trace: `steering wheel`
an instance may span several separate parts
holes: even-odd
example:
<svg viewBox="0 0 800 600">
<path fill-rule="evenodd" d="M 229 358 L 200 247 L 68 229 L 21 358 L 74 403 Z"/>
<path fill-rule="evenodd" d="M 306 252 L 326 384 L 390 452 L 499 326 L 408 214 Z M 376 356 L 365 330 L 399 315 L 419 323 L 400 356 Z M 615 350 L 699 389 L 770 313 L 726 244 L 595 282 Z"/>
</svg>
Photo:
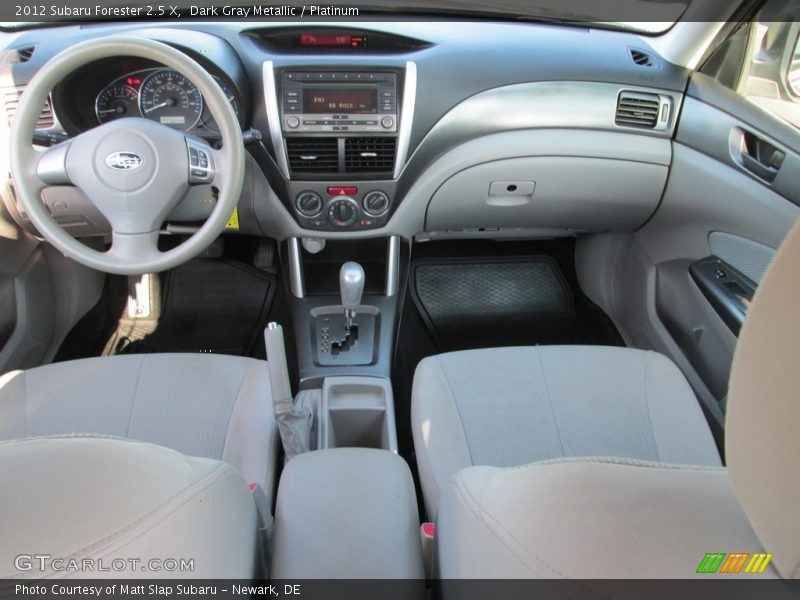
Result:
<svg viewBox="0 0 800 600">
<path fill-rule="evenodd" d="M 11 171 L 19 201 L 40 234 L 68 257 L 91 268 L 115 274 L 139 274 L 167 270 L 187 261 L 205 249 L 223 230 L 238 201 L 243 186 L 245 158 L 240 124 L 226 96 L 210 74 L 188 56 L 166 44 L 142 38 L 115 36 L 78 44 L 53 57 L 32 79 L 22 95 L 10 133 Z M 197 86 L 218 125 L 223 142 L 222 150 L 214 149 L 199 139 L 150 120 L 141 118 L 123 118 L 101 125 L 46 150 L 34 149 L 31 140 L 40 111 L 52 88 L 65 76 L 77 68 L 98 59 L 113 56 L 132 56 L 150 59 L 179 71 Z M 80 189 L 106 218 L 112 227 L 111 247 L 105 252 L 91 249 L 74 238 L 57 224 L 41 200 L 41 193 L 48 185 L 72 185 Z M 164 220 L 192 185 L 213 184 L 219 190 L 216 206 L 204 224 L 190 238 L 167 252 L 158 250 L 159 229 Z"/>
</svg>

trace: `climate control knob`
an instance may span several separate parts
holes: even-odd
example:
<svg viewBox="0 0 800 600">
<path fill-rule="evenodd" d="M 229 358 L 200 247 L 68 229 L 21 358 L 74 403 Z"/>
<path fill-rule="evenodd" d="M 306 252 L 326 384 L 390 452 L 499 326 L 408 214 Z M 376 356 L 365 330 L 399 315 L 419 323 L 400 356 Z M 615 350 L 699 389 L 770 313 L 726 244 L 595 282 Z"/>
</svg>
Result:
<svg viewBox="0 0 800 600">
<path fill-rule="evenodd" d="M 323 211 L 323 201 L 320 195 L 312 191 L 303 191 L 295 198 L 295 206 L 298 212 L 304 217 L 311 218 L 318 216 Z"/>
<path fill-rule="evenodd" d="M 362 200 L 362 206 L 365 213 L 369 216 L 375 218 L 383 216 L 389 210 L 390 204 L 388 195 L 384 192 L 379 190 L 374 190 L 367 193 Z"/>
<path fill-rule="evenodd" d="M 345 228 L 350 227 L 355 224 L 358 219 L 359 213 L 359 209 L 357 204 L 352 198 L 346 197 L 338 197 L 333 200 L 329 206 L 328 213 L 328 220 L 334 227 Z"/>
</svg>

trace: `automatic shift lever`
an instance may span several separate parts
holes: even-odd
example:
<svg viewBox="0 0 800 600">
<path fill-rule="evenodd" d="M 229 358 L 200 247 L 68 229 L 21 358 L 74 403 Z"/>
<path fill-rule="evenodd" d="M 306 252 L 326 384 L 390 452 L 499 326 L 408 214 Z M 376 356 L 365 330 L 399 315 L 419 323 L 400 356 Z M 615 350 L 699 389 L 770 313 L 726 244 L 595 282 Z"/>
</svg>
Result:
<svg viewBox="0 0 800 600">
<path fill-rule="evenodd" d="M 348 262 L 342 265 L 340 272 L 340 288 L 341 300 L 345 313 L 345 325 L 348 332 L 351 328 L 358 308 L 360 306 L 365 282 L 365 274 L 361 265 L 355 262 Z"/>
</svg>

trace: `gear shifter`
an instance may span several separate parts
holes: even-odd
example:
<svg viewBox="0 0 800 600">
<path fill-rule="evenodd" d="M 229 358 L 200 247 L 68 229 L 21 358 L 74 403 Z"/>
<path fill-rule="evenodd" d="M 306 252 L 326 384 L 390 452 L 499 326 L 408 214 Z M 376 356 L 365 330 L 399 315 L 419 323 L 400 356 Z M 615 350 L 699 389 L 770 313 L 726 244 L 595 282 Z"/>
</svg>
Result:
<svg viewBox="0 0 800 600">
<path fill-rule="evenodd" d="M 365 274 L 361 265 L 355 262 L 348 262 L 342 265 L 340 272 L 340 286 L 341 302 L 345 312 L 345 327 L 350 332 L 358 307 L 360 306 L 365 282 Z"/>
</svg>

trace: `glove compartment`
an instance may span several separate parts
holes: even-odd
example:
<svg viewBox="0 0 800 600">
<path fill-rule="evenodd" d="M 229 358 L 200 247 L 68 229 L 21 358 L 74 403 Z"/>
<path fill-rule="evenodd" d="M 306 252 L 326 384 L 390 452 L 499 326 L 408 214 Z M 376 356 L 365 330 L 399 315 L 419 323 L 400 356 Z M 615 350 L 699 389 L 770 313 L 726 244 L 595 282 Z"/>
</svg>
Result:
<svg viewBox="0 0 800 600">
<path fill-rule="evenodd" d="M 440 231 L 526 229 L 584 232 L 617 231 L 632 231 L 642 225 L 656 209 L 667 179 L 668 169 L 666 165 L 620 159 L 573 156 L 527 156 L 497 160 L 474 165 L 452 175 L 436 190 L 428 204 L 425 226 L 427 232 Z"/>
</svg>

